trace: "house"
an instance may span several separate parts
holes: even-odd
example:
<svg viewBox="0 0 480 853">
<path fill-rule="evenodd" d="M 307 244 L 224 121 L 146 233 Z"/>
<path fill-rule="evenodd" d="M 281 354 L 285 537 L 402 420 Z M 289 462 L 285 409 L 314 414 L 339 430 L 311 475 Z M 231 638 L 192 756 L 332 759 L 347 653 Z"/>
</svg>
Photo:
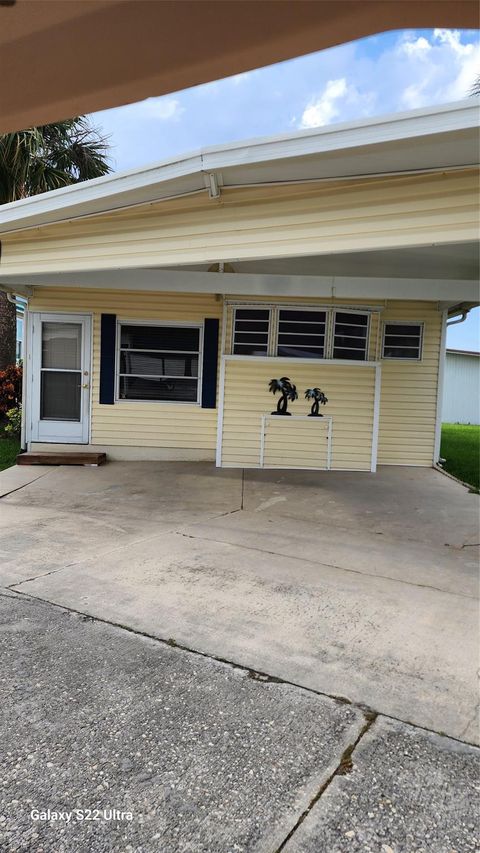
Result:
<svg viewBox="0 0 480 853">
<path fill-rule="evenodd" d="M 114 459 L 208 460 L 225 467 L 264 467 L 375 471 L 378 464 L 430 466 L 438 460 L 442 405 L 442 372 L 447 322 L 478 304 L 478 100 L 469 101 L 214 148 L 149 167 L 112 175 L 3 206 L 0 210 L 0 286 L 28 300 L 25 337 L 24 446 L 35 450 L 88 448 L 105 451 Z M 288 405 L 292 417 L 276 417 L 268 381 L 286 376 L 296 385 L 299 397 Z M 305 390 L 319 386 L 329 399 L 319 417 L 311 417 Z"/>
<path fill-rule="evenodd" d="M 453 349 L 446 349 L 446 356 L 442 418 L 443 422 L 449 423 L 472 424 L 480 424 L 480 352 L 476 352 Z"/>
</svg>

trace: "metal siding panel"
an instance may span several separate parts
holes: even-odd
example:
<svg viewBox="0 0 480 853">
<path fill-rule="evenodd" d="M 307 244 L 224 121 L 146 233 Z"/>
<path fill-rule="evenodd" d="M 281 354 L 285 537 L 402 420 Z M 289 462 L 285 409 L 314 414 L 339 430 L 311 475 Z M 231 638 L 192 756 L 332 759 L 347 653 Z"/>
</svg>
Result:
<svg viewBox="0 0 480 853">
<path fill-rule="evenodd" d="M 475 355 L 456 354 L 447 352 L 446 357 L 442 417 L 442 422 L 468 424 L 480 424 L 480 357 Z"/>
</svg>

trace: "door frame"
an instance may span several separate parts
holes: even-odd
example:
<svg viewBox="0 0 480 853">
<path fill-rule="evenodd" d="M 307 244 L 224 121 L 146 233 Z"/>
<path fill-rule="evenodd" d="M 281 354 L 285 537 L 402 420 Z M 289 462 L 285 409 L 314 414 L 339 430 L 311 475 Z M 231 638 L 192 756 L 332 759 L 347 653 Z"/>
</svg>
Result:
<svg viewBox="0 0 480 853">
<path fill-rule="evenodd" d="M 25 405 L 25 436 L 26 442 L 84 445 L 90 444 L 91 428 L 92 394 L 93 336 L 92 313 L 84 312 L 80 313 L 62 312 L 28 311 L 28 346 L 26 370 L 27 390 Z M 89 387 L 82 402 L 82 425 L 81 438 L 73 440 L 61 434 L 53 434 L 47 438 L 38 435 L 38 426 L 40 419 L 36 410 L 40 404 L 40 366 L 37 362 L 35 348 L 37 326 L 43 322 L 78 322 L 80 319 L 83 324 L 82 359 L 84 363 L 82 370 L 88 369 L 88 381 Z"/>
</svg>

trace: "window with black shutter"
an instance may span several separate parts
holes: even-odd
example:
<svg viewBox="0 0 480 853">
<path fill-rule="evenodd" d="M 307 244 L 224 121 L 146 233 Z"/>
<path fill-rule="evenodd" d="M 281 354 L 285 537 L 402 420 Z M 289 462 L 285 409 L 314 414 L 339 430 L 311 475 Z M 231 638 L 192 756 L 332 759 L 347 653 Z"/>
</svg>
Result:
<svg viewBox="0 0 480 853">
<path fill-rule="evenodd" d="M 201 348 L 201 327 L 166 324 L 151 325 L 136 323 L 121 323 L 119 330 L 118 395 L 119 400 L 190 402 L 199 402 L 199 367 Z"/>
</svg>

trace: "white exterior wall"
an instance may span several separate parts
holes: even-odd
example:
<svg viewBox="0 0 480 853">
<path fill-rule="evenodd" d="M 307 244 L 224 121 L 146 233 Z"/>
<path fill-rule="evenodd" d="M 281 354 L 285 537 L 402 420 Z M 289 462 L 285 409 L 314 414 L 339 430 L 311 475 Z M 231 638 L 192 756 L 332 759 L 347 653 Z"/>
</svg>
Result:
<svg viewBox="0 0 480 853">
<path fill-rule="evenodd" d="M 473 354 L 459 354 L 447 351 L 445 370 L 442 421 L 447 423 L 480 424 L 480 356 Z"/>
</svg>

